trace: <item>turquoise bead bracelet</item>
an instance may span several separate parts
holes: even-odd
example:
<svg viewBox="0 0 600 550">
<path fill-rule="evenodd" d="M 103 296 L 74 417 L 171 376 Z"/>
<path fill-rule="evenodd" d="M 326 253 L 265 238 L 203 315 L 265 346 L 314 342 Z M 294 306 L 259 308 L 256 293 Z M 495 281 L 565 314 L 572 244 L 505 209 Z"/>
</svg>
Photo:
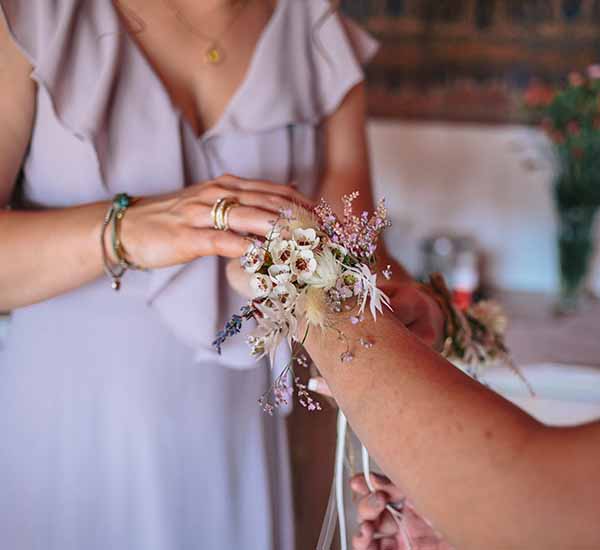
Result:
<svg viewBox="0 0 600 550">
<path fill-rule="evenodd" d="M 133 203 L 134 199 L 125 193 L 118 193 L 114 198 L 104 218 L 101 234 L 101 243 L 104 269 L 106 273 L 112 280 L 112 288 L 116 291 L 120 290 L 122 277 L 128 269 L 137 270 L 146 270 L 126 259 L 120 236 L 120 224 L 127 210 Z M 111 241 L 114 254 L 118 261 L 116 266 L 111 265 L 106 248 L 106 232 L 109 225 L 112 225 L 111 232 Z"/>
</svg>

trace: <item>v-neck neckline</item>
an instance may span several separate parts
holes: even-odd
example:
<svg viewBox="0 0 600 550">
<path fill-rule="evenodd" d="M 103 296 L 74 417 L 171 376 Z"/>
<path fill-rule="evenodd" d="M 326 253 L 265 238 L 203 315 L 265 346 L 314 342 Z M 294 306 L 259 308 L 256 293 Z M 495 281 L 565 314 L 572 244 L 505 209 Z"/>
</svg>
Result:
<svg viewBox="0 0 600 550">
<path fill-rule="evenodd" d="M 121 15 L 112 0 L 108 2 L 117 22 L 120 32 L 124 34 L 127 43 L 144 65 L 167 99 L 173 114 L 178 120 L 194 137 L 197 141 L 202 142 L 217 134 L 227 119 L 230 113 L 240 99 L 252 78 L 261 55 L 261 51 L 283 10 L 283 4 L 288 0 L 278 0 L 269 19 L 259 36 L 251 56 L 243 78 L 214 124 L 199 134 L 192 123 L 186 116 L 183 111 L 173 100 L 165 83 L 143 49 L 131 35 Z"/>
</svg>

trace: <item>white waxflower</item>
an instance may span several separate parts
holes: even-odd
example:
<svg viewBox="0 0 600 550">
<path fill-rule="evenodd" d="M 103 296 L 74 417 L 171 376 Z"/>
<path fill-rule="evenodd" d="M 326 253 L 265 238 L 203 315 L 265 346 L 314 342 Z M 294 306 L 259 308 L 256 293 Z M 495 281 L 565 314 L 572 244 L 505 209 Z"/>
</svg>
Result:
<svg viewBox="0 0 600 550">
<path fill-rule="evenodd" d="M 273 288 L 273 284 L 271 280 L 268 276 L 262 274 L 256 273 L 252 275 L 250 281 L 250 285 L 254 298 L 260 298 L 268 296 Z"/>
<path fill-rule="evenodd" d="M 297 247 L 302 250 L 311 250 L 317 247 L 321 239 L 317 236 L 315 229 L 309 228 L 305 229 L 301 228 L 297 228 L 293 230 L 292 237 Z"/>
<path fill-rule="evenodd" d="M 278 305 L 284 308 L 291 308 L 294 304 L 297 298 L 298 294 L 297 290 L 292 284 L 288 282 L 284 282 L 276 285 L 270 295 L 271 299 Z"/>
<path fill-rule="evenodd" d="M 263 265 L 265 260 L 265 250 L 259 245 L 252 243 L 249 247 L 244 255 L 241 259 L 241 264 L 243 268 L 246 272 L 253 273 L 257 272 Z"/>
<path fill-rule="evenodd" d="M 316 256 L 317 265 L 315 271 L 307 281 L 310 285 L 327 290 L 336 286 L 338 280 L 342 274 L 342 266 L 335 256 L 333 251 L 326 247 L 325 250 L 320 254 Z"/>
<path fill-rule="evenodd" d="M 276 240 L 271 243 L 269 250 L 275 264 L 288 264 L 290 261 L 293 253 L 296 249 L 296 246 L 294 242 L 290 240 L 280 239 L 281 240 Z"/>
<path fill-rule="evenodd" d="M 317 268 L 317 261 L 312 250 L 298 250 L 293 253 L 290 263 L 292 273 L 297 276 L 298 279 L 303 282 L 309 280 Z"/>
<path fill-rule="evenodd" d="M 269 267 L 268 272 L 271 279 L 274 283 L 289 282 L 291 279 L 292 275 L 290 266 L 286 264 L 276 264 Z"/>
</svg>

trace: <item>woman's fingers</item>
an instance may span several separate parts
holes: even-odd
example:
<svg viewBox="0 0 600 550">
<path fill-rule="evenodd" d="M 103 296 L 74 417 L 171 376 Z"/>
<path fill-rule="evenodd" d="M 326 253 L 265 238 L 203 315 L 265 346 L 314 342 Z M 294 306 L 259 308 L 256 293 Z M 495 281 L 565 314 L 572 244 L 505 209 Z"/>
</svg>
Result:
<svg viewBox="0 0 600 550">
<path fill-rule="evenodd" d="M 380 547 L 379 545 L 380 550 L 400 550 L 400 548 L 398 544 L 397 539 L 392 537 L 384 537 L 386 538 L 382 538 L 379 542 Z M 410 549 L 405 549 L 408 550 Z"/>
<path fill-rule="evenodd" d="M 226 174 L 214 180 L 216 183 L 239 191 L 249 191 L 272 195 L 277 195 L 284 198 L 289 202 L 293 202 L 307 207 L 311 207 L 312 201 L 303 195 L 292 186 L 263 180 L 256 180 L 246 179 Z"/>
<path fill-rule="evenodd" d="M 443 334 L 443 317 L 440 308 L 432 298 L 422 292 L 414 284 L 393 285 L 384 289 L 390 298 L 394 314 L 410 331 L 428 345 L 432 347 L 438 347 Z"/>
<path fill-rule="evenodd" d="M 229 217 L 228 221 L 230 229 L 236 233 L 258 235 L 256 236 L 266 237 L 273 231 L 273 214 L 264 210 L 257 208 L 240 205 L 232 208 L 229 212 Z"/>
<path fill-rule="evenodd" d="M 264 237 L 268 236 L 273 228 L 273 222 L 276 217 L 273 212 L 270 212 L 261 208 L 252 207 L 241 204 L 231 206 L 227 215 L 227 222 L 231 231 L 244 235 L 249 234 Z M 185 216 L 188 223 L 193 227 L 200 229 L 213 229 L 214 222 L 212 214 L 212 206 L 208 206 L 203 204 L 196 204 L 186 210 Z"/>
<path fill-rule="evenodd" d="M 357 508 L 358 515 L 361 520 L 375 522 L 383 512 L 388 502 L 388 495 L 380 491 L 375 492 L 361 498 L 358 503 Z"/>
<path fill-rule="evenodd" d="M 332 393 L 327 383 L 323 377 L 317 377 L 309 379 L 307 389 L 314 392 L 319 393 L 328 397 L 333 397 Z"/>
<path fill-rule="evenodd" d="M 353 550 L 379 550 L 379 546 L 373 539 L 375 532 L 374 525 L 370 522 L 362 522 L 352 540 L 352 544 Z"/>
<path fill-rule="evenodd" d="M 249 244 L 248 239 L 230 231 L 220 231 L 212 229 L 200 229 L 193 231 L 189 238 L 190 255 L 192 258 L 208 256 L 221 256 L 229 258 L 240 258 L 246 251 Z"/>
<path fill-rule="evenodd" d="M 390 511 L 386 509 L 381 515 L 377 524 L 377 533 L 385 537 L 392 537 L 396 536 L 399 530 L 398 520 L 393 517 Z"/>
<path fill-rule="evenodd" d="M 381 491 L 388 495 L 389 501 L 394 503 L 402 501 L 404 497 L 402 492 L 390 479 L 383 475 L 371 472 L 370 475 L 371 481 L 376 491 Z M 363 474 L 358 474 L 353 477 L 350 482 L 352 490 L 361 497 L 369 495 L 371 492 L 367 484 Z"/>
<path fill-rule="evenodd" d="M 257 206 L 277 212 L 283 208 L 287 209 L 295 204 L 299 204 L 310 209 L 311 201 L 289 186 L 267 182 L 258 182 L 230 177 L 222 177 L 208 183 L 200 183 L 185 189 L 188 196 L 195 197 L 204 204 L 211 205 L 221 198 L 234 198 L 249 206 Z"/>
<path fill-rule="evenodd" d="M 254 296 L 250 284 L 250 275 L 242 269 L 239 258 L 232 258 L 227 262 L 226 269 L 226 276 L 229 284 L 237 293 L 246 298 L 250 299 Z"/>
</svg>

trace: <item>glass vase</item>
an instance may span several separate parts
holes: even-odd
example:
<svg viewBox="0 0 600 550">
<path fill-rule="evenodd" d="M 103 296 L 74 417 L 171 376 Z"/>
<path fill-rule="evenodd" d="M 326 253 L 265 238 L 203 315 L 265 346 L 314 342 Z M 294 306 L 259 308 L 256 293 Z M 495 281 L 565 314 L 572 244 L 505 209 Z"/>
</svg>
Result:
<svg viewBox="0 0 600 550">
<path fill-rule="evenodd" d="M 567 314 L 576 312 L 582 305 L 586 281 L 594 251 L 594 223 L 599 206 L 578 205 L 562 206 L 558 205 L 558 247 L 560 278 L 560 294 L 556 309 L 557 314 Z"/>
</svg>

